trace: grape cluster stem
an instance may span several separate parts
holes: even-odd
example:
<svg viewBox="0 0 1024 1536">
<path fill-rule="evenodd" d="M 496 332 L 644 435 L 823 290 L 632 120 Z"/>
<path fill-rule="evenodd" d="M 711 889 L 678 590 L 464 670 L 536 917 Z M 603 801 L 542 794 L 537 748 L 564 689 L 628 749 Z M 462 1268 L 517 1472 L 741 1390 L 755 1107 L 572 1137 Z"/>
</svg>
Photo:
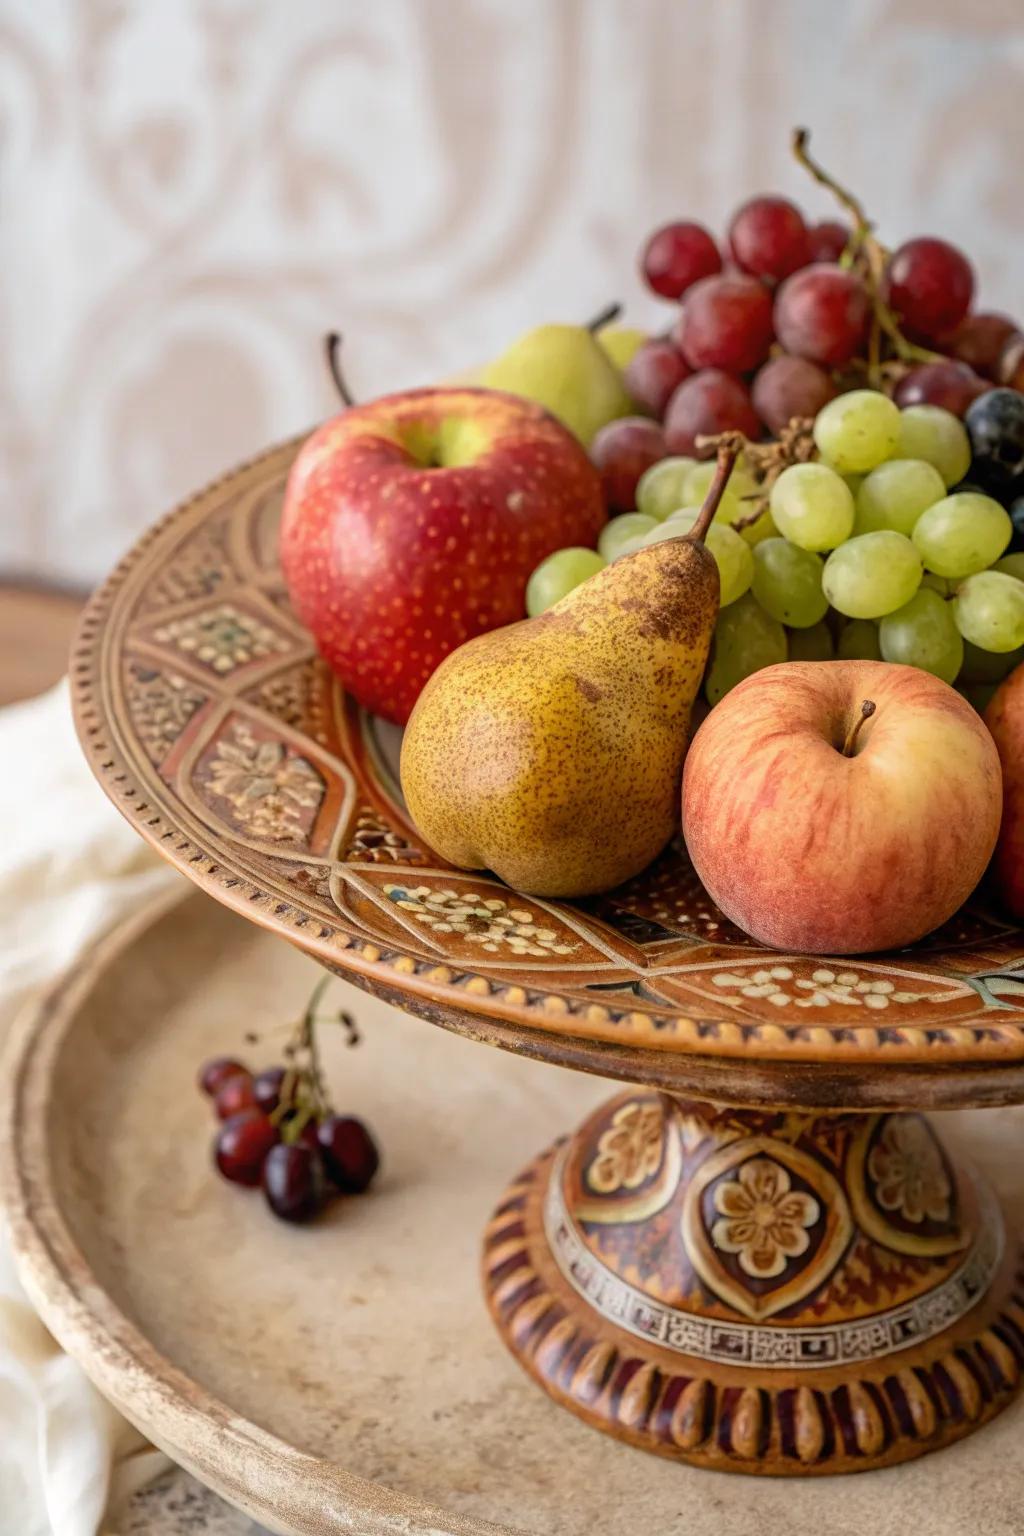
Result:
<svg viewBox="0 0 1024 1536">
<path fill-rule="evenodd" d="M 326 973 L 316 984 L 302 1016 L 294 1028 L 293 1038 L 284 1051 L 288 1066 L 281 1088 L 278 1107 L 270 1114 L 271 1121 L 280 1128 L 282 1140 L 287 1143 L 296 1142 L 310 1120 L 319 1121 L 334 1112 L 322 1067 L 317 1026 L 323 1022 L 340 1023 L 347 1031 L 350 1045 L 358 1044 L 359 1034 L 352 1016 L 344 1009 L 335 1014 L 318 1014 L 318 1007 L 333 977 Z"/>
<path fill-rule="evenodd" d="M 796 160 L 821 185 L 831 192 L 854 222 L 850 238 L 838 264 L 847 269 L 856 269 L 864 283 L 873 310 L 868 342 L 867 376 L 872 387 L 880 389 L 887 374 L 893 372 L 882 355 L 882 336 L 889 341 L 903 372 L 914 363 L 944 361 L 943 354 L 915 345 L 903 334 L 896 316 L 882 296 L 885 269 L 890 253 L 874 235 L 874 226 L 859 199 L 840 183 L 813 158 L 809 150 L 810 130 L 798 126 L 793 132 L 791 146 Z"/>
</svg>

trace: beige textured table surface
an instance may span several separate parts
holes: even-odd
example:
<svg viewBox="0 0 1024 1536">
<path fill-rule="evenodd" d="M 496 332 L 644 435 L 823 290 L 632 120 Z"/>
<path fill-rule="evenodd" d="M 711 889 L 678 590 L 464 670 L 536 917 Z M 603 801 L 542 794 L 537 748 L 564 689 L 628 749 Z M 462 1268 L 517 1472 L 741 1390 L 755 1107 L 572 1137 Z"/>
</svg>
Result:
<svg viewBox="0 0 1024 1536">
<path fill-rule="evenodd" d="M 375 1195 L 343 1205 L 309 1231 L 275 1224 L 258 1200 L 216 1180 L 208 1169 L 209 1111 L 191 1086 L 196 1063 L 207 1053 L 242 1049 L 249 1028 L 267 1036 L 301 1005 L 316 969 L 300 955 L 197 896 L 163 919 L 115 963 L 85 1008 L 56 1091 L 68 1106 L 56 1146 L 81 1243 L 122 1305 L 170 1357 L 260 1426 L 355 1471 L 441 1505 L 550 1536 L 601 1536 L 686 1531 L 688 1536 L 962 1536 L 1019 1536 L 1024 1529 L 1023 1401 L 965 1443 L 905 1467 L 848 1478 L 763 1480 L 712 1474 L 668 1463 L 605 1439 L 550 1403 L 504 1354 L 486 1314 L 476 1278 L 479 1234 L 505 1179 L 601 1096 L 601 1083 L 449 1036 L 339 984 L 333 997 L 350 1005 L 363 1024 L 364 1045 L 349 1052 L 335 1031 L 326 1053 L 337 1100 L 369 1118 L 384 1147 L 384 1169 Z M 118 1536 L 251 1536 L 254 1526 L 178 1474 L 138 1497 Z M 1024 1218 L 1023 1113 L 1013 1110 L 943 1117 Z M 258 1064 L 274 1057 L 267 1038 L 249 1053 Z"/>
</svg>

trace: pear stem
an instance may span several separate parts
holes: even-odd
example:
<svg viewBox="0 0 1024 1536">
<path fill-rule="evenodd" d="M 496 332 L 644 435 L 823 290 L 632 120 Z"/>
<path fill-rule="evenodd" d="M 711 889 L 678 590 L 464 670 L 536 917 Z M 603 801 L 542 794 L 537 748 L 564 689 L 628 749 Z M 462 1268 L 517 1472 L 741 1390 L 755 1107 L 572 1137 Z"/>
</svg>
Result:
<svg viewBox="0 0 1024 1536">
<path fill-rule="evenodd" d="M 592 334 L 595 334 L 605 326 L 619 318 L 623 310 L 623 304 L 617 301 L 608 304 L 591 319 L 586 323 L 584 328 Z"/>
<path fill-rule="evenodd" d="M 341 364 L 341 348 L 343 339 L 340 333 L 331 330 L 325 337 L 325 352 L 328 369 L 342 403 L 348 408 L 354 407 L 357 403 L 348 386 Z"/>
<path fill-rule="evenodd" d="M 720 444 L 717 454 L 717 465 L 715 474 L 694 525 L 686 537 L 695 542 L 703 542 L 714 519 L 736 460 L 739 454 L 741 445 L 739 441 L 731 441 Z"/>
<path fill-rule="evenodd" d="M 842 748 L 842 754 L 847 757 L 852 757 L 859 733 L 866 720 L 870 718 L 876 711 L 876 704 L 868 698 L 862 702 L 860 713 L 848 732 Z"/>
</svg>

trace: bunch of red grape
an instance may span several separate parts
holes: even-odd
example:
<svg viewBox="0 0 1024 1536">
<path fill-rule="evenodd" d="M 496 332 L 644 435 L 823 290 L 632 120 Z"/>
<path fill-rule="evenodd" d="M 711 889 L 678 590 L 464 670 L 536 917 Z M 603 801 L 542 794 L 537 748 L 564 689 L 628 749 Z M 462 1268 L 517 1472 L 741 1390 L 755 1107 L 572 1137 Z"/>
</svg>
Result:
<svg viewBox="0 0 1024 1536">
<path fill-rule="evenodd" d="M 320 1211 L 333 1193 L 358 1194 L 366 1190 L 380 1165 L 376 1144 L 363 1122 L 352 1116 L 316 1112 L 303 1069 L 276 1065 L 254 1075 L 242 1062 L 229 1058 L 216 1058 L 203 1065 L 199 1078 L 200 1089 L 212 1098 L 221 1124 L 214 1142 L 215 1165 L 226 1180 L 252 1187 L 262 1186 L 267 1203 L 276 1216 L 292 1222 L 306 1221 Z"/>
<path fill-rule="evenodd" d="M 794 417 L 812 418 L 838 392 L 879 382 L 868 374 L 872 358 L 898 405 L 936 404 L 962 417 L 973 400 L 997 383 L 1024 387 L 1024 335 L 1009 317 L 970 309 L 976 284 L 971 264 L 959 250 L 941 239 L 920 236 L 905 243 L 872 270 L 852 229 L 837 222 L 807 223 L 797 206 L 783 197 L 762 195 L 745 203 L 733 216 L 723 249 L 700 224 L 671 222 L 651 235 L 640 257 L 644 276 L 652 292 L 681 305 L 670 331 L 643 344 L 626 368 L 626 385 L 637 403 L 662 424 L 662 454 L 695 454 L 699 439 L 736 428 L 752 440 L 781 433 Z M 653 462 L 654 434 L 642 435 L 636 422 L 636 461 Z M 630 510 L 629 494 L 615 498 L 611 510 Z"/>
</svg>

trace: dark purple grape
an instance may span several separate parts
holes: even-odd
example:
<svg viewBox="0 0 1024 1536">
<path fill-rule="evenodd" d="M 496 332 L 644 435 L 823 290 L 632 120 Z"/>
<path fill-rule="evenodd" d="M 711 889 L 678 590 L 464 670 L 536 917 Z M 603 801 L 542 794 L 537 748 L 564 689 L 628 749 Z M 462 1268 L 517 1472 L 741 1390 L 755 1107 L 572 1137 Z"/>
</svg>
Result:
<svg viewBox="0 0 1024 1536">
<path fill-rule="evenodd" d="M 248 1071 L 236 1073 L 227 1079 L 217 1092 L 214 1102 L 217 1115 L 222 1120 L 227 1120 L 244 1110 L 258 1106 L 254 1091 L 253 1078 Z"/>
<path fill-rule="evenodd" d="M 706 455 L 710 450 L 696 448 L 698 438 L 731 430 L 741 431 L 752 441 L 761 436 L 761 424 L 755 412 L 745 385 L 733 375 L 722 370 L 709 368 L 697 372 L 683 382 L 674 393 L 667 407 L 664 422 L 666 444 L 670 455 Z"/>
<path fill-rule="evenodd" d="M 248 1074 L 248 1069 L 241 1063 L 231 1058 L 220 1057 L 209 1060 L 201 1067 L 198 1079 L 199 1086 L 203 1092 L 214 1098 L 222 1086 L 235 1074 Z"/>
<path fill-rule="evenodd" d="M 590 446 L 590 458 L 600 474 L 607 507 L 612 513 L 629 511 L 635 508 L 637 483 L 645 471 L 668 455 L 664 435 L 661 425 L 645 417 L 631 416 L 616 419 L 608 423 L 597 432 Z"/>
<path fill-rule="evenodd" d="M 214 1142 L 214 1153 L 216 1165 L 226 1180 L 250 1186 L 259 1185 L 265 1159 L 278 1140 L 278 1133 L 268 1117 L 256 1108 L 248 1108 L 226 1121 L 219 1129 Z"/>
<path fill-rule="evenodd" d="M 1013 548 L 1019 548 L 1024 546 L 1024 494 L 1015 497 L 1008 509 L 1014 529 Z"/>
<path fill-rule="evenodd" d="M 970 438 L 973 456 L 971 475 L 973 479 L 980 480 L 992 494 L 998 497 L 1013 494 L 1020 489 L 1018 482 L 1024 480 L 1024 395 L 1013 389 L 1004 387 L 990 390 L 976 398 L 967 409 L 964 420 Z"/>
<path fill-rule="evenodd" d="M 825 404 L 835 396 L 837 391 L 828 374 L 816 364 L 806 359 L 780 354 L 764 364 L 753 381 L 751 396 L 756 413 L 773 434 L 777 435 L 794 417 L 815 417 Z"/>
<path fill-rule="evenodd" d="M 287 1069 L 282 1066 L 275 1066 L 263 1070 L 253 1078 L 253 1091 L 256 1104 L 267 1114 L 272 1113 L 279 1105 L 282 1086 L 287 1075 Z"/>
<path fill-rule="evenodd" d="M 1005 343 L 1001 352 L 998 367 L 998 382 L 1019 391 L 1024 391 L 1024 335 L 1015 330 Z"/>
<path fill-rule="evenodd" d="M 643 344 L 627 365 L 623 376 L 627 391 L 637 404 L 651 415 L 660 419 L 673 392 L 691 371 L 679 351 L 668 338 L 654 338 Z"/>
<path fill-rule="evenodd" d="M 323 1160 L 319 1152 L 300 1142 L 292 1145 L 278 1144 L 269 1151 L 263 1166 L 262 1183 L 267 1202 L 278 1217 L 287 1221 L 300 1222 L 310 1219 L 322 1208 L 326 1197 L 326 1181 Z"/>
<path fill-rule="evenodd" d="M 307 1120 L 297 1138 L 298 1142 L 309 1147 L 314 1150 L 320 1151 L 319 1134 L 319 1123 L 313 1118 Z"/>
<path fill-rule="evenodd" d="M 380 1160 L 378 1150 L 366 1126 L 356 1117 L 330 1115 L 319 1125 L 318 1138 L 327 1172 L 336 1185 L 346 1193 L 361 1193 L 368 1187 L 378 1169 Z"/>
<path fill-rule="evenodd" d="M 941 350 L 956 359 L 965 363 L 976 373 L 993 380 L 998 380 L 999 364 L 1003 348 L 1016 331 L 1016 324 L 1006 316 L 992 312 L 976 312 L 965 317 L 955 331 L 941 340 Z"/>
</svg>

